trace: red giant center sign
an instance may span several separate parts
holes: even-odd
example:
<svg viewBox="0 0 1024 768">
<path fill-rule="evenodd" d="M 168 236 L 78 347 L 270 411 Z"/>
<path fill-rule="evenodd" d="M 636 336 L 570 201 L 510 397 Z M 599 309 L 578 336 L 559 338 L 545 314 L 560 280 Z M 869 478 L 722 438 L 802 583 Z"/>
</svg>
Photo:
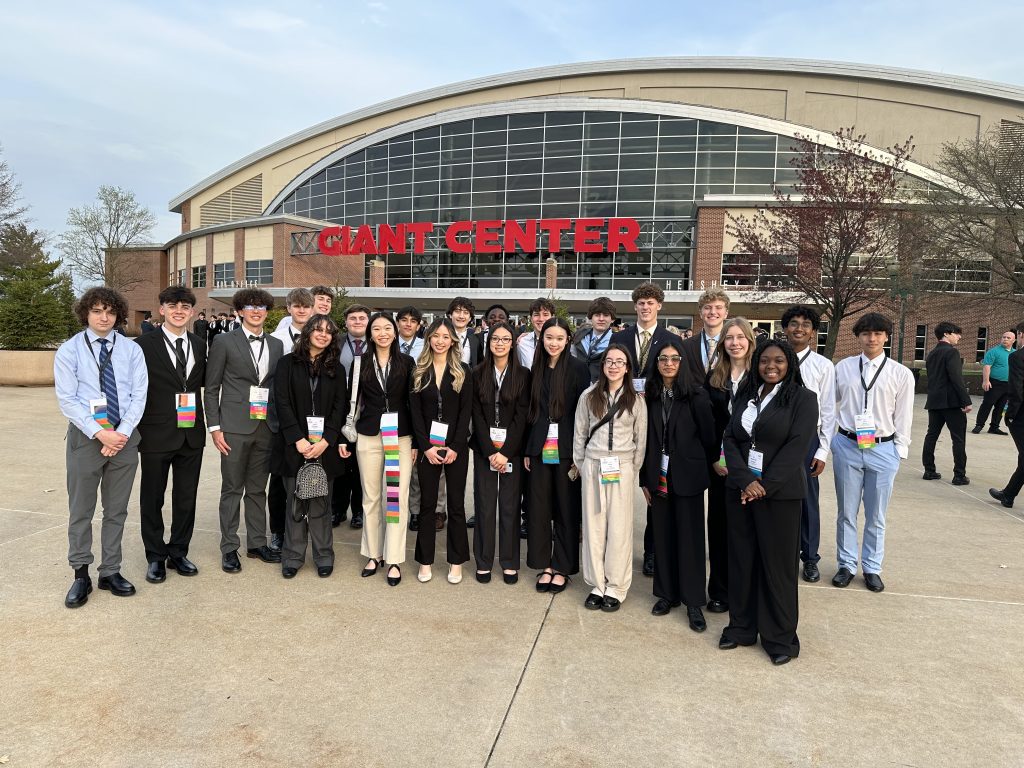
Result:
<svg viewBox="0 0 1024 768">
<path fill-rule="evenodd" d="M 572 251 L 586 253 L 626 251 L 637 252 L 641 225 L 633 218 L 581 218 L 573 219 L 484 220 L 457 221 L 443 227 L 445 247 L 455 253 L 514 253 L 518 249 L 526 253 L 546 252 L 560 253 L 563 234 L 572 234 Z M 427 237 L 440 227 L 426 221 L 393 225 L 381 224 L 375 228 L 370 225 L 325 227 L 318 235 L 318 248 L 324 255 L 382 255 L 390 253 L 403 254 L 410 252 L 417 254 L 425 254 Z"/>
</svg>

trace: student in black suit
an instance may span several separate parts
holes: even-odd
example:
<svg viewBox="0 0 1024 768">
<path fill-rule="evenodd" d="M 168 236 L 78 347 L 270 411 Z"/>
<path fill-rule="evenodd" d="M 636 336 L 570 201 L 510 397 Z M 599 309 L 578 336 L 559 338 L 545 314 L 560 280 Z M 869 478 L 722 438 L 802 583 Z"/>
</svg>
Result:
<svg viewBox="0 0 1024 768">
<path fill-rule="evenodd" d="M 775 665 L 785 664 L 799 654 L 797 590 L 801 501 L 807 491 L 805 458 L 810 442 L 817 437 L 818 408 L 816 394 L 802 385 L 795 353 L 787 342 L 771 339 L 762 343 L 754 353 L 751 372 L 737 399 L 723 440 L 727 466 L 727 520 L 729 540 L 729 622 L 718 644 L 724 650 L 755 643 L 759 634 L 762 645 Z"/>
<path fill-rule="evenodd" d="M 1005 418 L 1018 452 L 1016 469 L 1004 489 L 989 488 L 989 494 L 1007 508 L 1012 508 L 1016 497 L 1024 486 L 1024 321 L 1015 327 L 1016 338 L 1018 349 L 1008 356 L 1008 398 Z"/>
<path fill-rule="evenodd" d="M 640 479 L 644 496 L 650 506 L 657 566 L 654 576 L 654 595 L 658 598 L 651 612 L 657 616 L 667 615 L 673 606 L 686 605 L 689 625 L 694 631 L 704 632 L 706 624 L 701 608 L 706 602 L 705 579 L 704 492 L 708 486 L 708 467 L 718 459 L 718 444 L 715 440 L 711 403 L 707 392 L 695 381 L 683 358 L 682 339 L 674 338 L 661 348 L 657 360 L 657 374 L 648 378 L 645 394 L 648 414 L 647 449 Z M 667 461 L 667 472 L 662 471 Z"/>
<path fill-rule="evenodd" d="M 947 426 L 949 430 L 954 461 L 953 485 L 969 485 L 969 479 L 966 475 L 966 445 L 967 415 L 971 410 L 971 399 L 962 377 L 963 361 L 956 348 L 961 338 L 962 329 L 951 322 L 937 323 L 934 330 L 938 343 L 928 355 L 926 360 L 927 378 L 927 397 L 925 406 L 929 419 L 927 433 L 922 447 L 923 479 L 930 480 L 942 478 L 935 465 L 935 446 L 943 427 Z"/>
<path fill-rule="evenodd" d="M 636 391 L 642 393 L 646 390 L 646 378 L 655 374 L 657 370 L 655 361 L 662 347 L 672 339 L 678 338 L 675 334 L 658 324 L 658 316 L 664 301 L 664 291 L 649 281 L 636 286 L 631 295 L 637 317 L 637 323 L 611 335 L 610 344 L 623 344 L 630 356 L 631 370 L 635 371 L 633 383 Z M 648 517 L 644 535 L 643 575 L 650 576 L 654 575 L 655 561 L 650 513 L 648 508 Z"/>
<path fill-rule="evenodd" d="M 472 368 L 479 363 L 482 358 L 482 336 L 476 333 L 473 325 L 475 306 L 471 300 L 465 297 L 456 297 L 449 304 L 447 313 L 456 331 L 455 343 L 460 354 L 462 362 Z"/>
<path fill-rule="evenodd" d="M 148 564 L 146 580 L 151 583 L 165 582 L 167 565 L 183 576 L 195 576 L 199 571 L 187 557 L 195 521 L 196 501 L 206 435 L 201 390 L 204 384 L 207 353 L 205 338 L 185 330 L 197 298 L 189 288 L 171 286 L 159 294 L 160 313 L 164 321 L 159 331 L 141 336 L 136 341 L 145 358 L 149 381 L 146 407 L 139 424 L 141 477 L 140 496 L 141 532 Z M 165 543 L 162 511 L 169 472 L 173 469 L 171 530 L 169 540 Z"/>
<path fill-rule="evenodd" d="M 144 314 L 144 318 L 140 326 L 141 336 L 152 332 L 156 330 L 156 325 L 153 324 L 152 319 L 152 313 L 147 310 Z"/>
<path fill-rule="evenodd" d="M 205 312 L 199 312 L 197 318 L 194 322 L 192 332 L 206 343 L 208 339 L 209 323 L 207 322 Z"/>
<path fill-rule="evenodd" d="M 730 298 L 724 290 L 717 288 L 705 291 L 698 299 L 698 308 L 703 326 L 701 332 L 686 339 L 684 347 L 686 359 L 696 380 L 701 381 L 715 366 L 722 353 L 719 347 L 722 340 L 721 334 L 730 309 Z"/>
</svg>

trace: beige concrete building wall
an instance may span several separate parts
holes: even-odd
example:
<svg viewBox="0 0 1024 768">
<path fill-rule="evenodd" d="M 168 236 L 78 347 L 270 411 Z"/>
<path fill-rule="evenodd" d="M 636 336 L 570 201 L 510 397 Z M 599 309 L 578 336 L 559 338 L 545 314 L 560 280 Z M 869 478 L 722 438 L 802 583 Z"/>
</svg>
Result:
<svg viewBox="0 0 1024 768">
<path fill-rule="evenodd" d="M 274 258 L 274 232 L 272 226 L 249 228 L 245 230 L 244 261 L 270 260 Z"/>
<path fill-rule="evenodd" d="M 217 264 L 234 262 L 234 257 L 235 239 L 234 232 L 229 231 L 227 232 L 217 232 L 212 235 L 213 247 L 213 263 Z"/>
<path fill-rule="evenodd" d="M 199 266 L 207 264 L 207 237 L 198 237 L 191 240 L 191 266 Z"/>
</svg>

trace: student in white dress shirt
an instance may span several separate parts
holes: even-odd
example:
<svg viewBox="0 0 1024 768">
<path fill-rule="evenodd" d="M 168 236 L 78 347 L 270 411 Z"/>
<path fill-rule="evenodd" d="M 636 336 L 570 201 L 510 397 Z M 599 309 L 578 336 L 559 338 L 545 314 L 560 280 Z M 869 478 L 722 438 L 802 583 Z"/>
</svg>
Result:
<svg viewBox="0 0 1024 768">
<path fill-rule="evenodd" d="M 518 338 L 516 343 L 520 361 L 528 369 L 532 368 L 538 341 L 544 324 L 555 315 L 556 309 L 552 301 L 545 298 L 538 298 L 531 303 L 529 307 L 530 320 L 532 327 L 531 331 L 522 333 Z"/>
<path fill-rule="evenodd" d="M 410 305 L 397 310 L 396 321 L 399 332 L 399 351 L 417 360 L 423 348 L 423 339 L 418 336 L 422 321 L 422 315 L 419 309 Z"/>
<path fill-rule="evenodd" d="M 853 330 L 863 353 L 843 359 L 836 365 L 837 433 L 832 440 L 838 511 L 837 522 L 838 571 L 832 581 L 835 587 L 847 587 L 852 580 L 859 563 L 868 589 L 879 593 L 885 588 L 880 576 L 883 561 L 886 512 L 900 460 L 907 458 L 910 445 L 914 390 L 913 376 L 908 368 L 884 355 L 884 346 L 892 335 L 892 322 L 878 313 L 867 313 L 855 323 Z M 863 500 L 865 522 L 862 547 L 858 558 L 857 541 L 857 517 Z"/>
<path fill-rule="evenodd" d="M 795 352 L 804 385 L 818 396 L 819 416 L 817 429 L 818 439 L 809 446 L 806 462 L 808 475 L 808 491 L 802 502 L 800 533 L 800 557 L 803 564 L 802 579 L 811 583 L 820 581 L 820 573 L 818 568 L 820 535 L 819 477 L 824 470 L 829 457 L 832 438 L 835 433 L 835 368 L 831 361 L 814 350 L 821 317 L 815 309 L 802 305 L 793 305 L 783 313 L 781 324 L 787 339 Z"/>
</svg>

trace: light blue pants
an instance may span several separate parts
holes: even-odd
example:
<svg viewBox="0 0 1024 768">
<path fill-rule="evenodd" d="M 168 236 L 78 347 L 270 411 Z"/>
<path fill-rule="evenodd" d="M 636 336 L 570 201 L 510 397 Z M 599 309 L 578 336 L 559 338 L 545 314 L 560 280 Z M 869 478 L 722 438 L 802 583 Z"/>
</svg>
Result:
<svg viewBox="0 0 1024 768">
<path fill-rule="evenodd" d="M 863 500 L 865 524 L 859 561 L 863 573 L 881 574 L 884 553 L 885 517 L 895 477 L 900 465 L 900 460 L 894 442 L 879 443 L 872 449 L 859 449 L 856 442 L 841 434 L 836 434 L 832 439 L 833 468 L 837 500 L 837 553 L 838 567 L 847 569 L 852 573 L 857 573 L 858 557 L 857 526 L 859 509 Z"/>
</svg>

